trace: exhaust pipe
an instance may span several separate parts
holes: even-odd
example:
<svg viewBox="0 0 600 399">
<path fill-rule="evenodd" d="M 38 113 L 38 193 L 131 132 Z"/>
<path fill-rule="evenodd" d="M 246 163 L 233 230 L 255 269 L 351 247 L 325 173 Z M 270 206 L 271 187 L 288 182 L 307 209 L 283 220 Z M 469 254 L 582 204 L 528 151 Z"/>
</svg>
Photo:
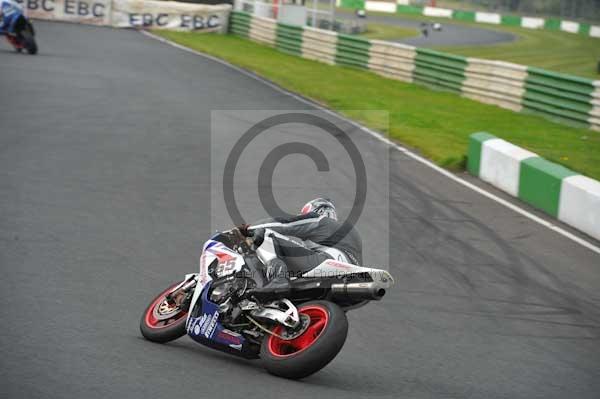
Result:
<svg viewBox="0 0 600 399">
<path fill-rule="evenodd" d="M 372 282 L 368 283 L 358 283 L 336 284 L 331 284 L 331 293 L 334 298 L 345 298 L 355 300 L 381 300 L 386 293 L 385 289 L 375 283 Z"/>
</svg>

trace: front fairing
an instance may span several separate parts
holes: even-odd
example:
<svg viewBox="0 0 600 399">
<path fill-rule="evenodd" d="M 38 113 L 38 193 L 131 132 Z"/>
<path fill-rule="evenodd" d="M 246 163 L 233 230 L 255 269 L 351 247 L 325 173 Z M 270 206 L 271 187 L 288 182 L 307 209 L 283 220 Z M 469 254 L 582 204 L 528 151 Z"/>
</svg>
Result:
<svg viewBox="0 0 600 399">
<path fill-rule="evenodd" d="M 186 323 L 186 330 L 188 335 L 197 342 L 212 348 L 247 358 L 257 358 L 256 346 L 247 340 L 239 333 L 231 330 L 224 326 L 219 319 L 219 306 L 211 300 L 210 296 L 213 277 L 217 279 L 241 272 L 245 263 L 244 257 L 220 242 L 212 239 L 205 243 L 200 260 L 200 268 L 198 276 L 198 282 L 191 301 Z"/>
<path fill-rule="evenodd" d="M 218 278 L 223 277 L 237 273 L 241 271 L 244 265 L 244 259 L 242 255 L 229 248 L 221 242 L 210 239 L 204 245 L 202 253 L 200 257 L 199 266 L 198 282 L 190 305 L 190 310 L 194 308 L 200 297 L 202 292 L 207 288 L 208 283 L 212 281 L 214 276 Z M 190 316 L 188 314 L 188 322 Z"/>
</svg>

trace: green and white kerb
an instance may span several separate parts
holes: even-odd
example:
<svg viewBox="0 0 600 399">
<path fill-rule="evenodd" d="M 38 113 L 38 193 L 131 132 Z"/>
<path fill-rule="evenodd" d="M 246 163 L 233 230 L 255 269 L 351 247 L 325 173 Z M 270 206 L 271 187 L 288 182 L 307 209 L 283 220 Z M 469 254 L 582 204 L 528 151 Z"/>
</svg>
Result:
<svg viewBox="0 0 600 399">
<path fill-rule="evenodd" d="M 560 165 L 548 161 L 529 151 L 487 133 L 482 132 L 471 135 L 469 141 L 467 169 L 472 174 L 531 205 L 595 238 L 600 240 L 600 182 L 578 174 Z"/>
</svg>

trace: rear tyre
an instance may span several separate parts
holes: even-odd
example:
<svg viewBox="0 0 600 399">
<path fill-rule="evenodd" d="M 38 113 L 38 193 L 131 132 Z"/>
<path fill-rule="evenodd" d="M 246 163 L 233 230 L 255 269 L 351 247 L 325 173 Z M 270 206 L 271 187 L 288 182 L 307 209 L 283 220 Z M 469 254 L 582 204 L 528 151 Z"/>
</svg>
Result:
<svg viewBox="0 0 600 399">
<path fill-rule="evenodd" d="M 24 28 L 21 33 L 22 38 L 23 46 L 30 55 L 35 55 L 38 50 L 37 44 L 35 40 L 35 35 L 32 23 L 27 22 Z"/>
<path fill-rule="evenodd" d="M 165 343 L 179 338 L 186 334 L 185 326 L 187 317 L 187 309 L 182 309 L 171 305 L 166 299 L 166 295 L 170 293 L 179 283 L 178 281 L 170 286 L 155 298 L 146 309 L 143 314 L 140 323 L 140 330 L 142 335 L 147 339 L 153 342 L 161 343 Z"/>
<path fill-rule="evenodd" d="M 309 325 L 301 335 L 291 340 L 283 340 L 270 334 L 264 338 L 260 353 L 264 366 L 269 373 L 282 377 L 292 379 L 298 379 L 306 377 L 318 371 L 327 365 L 339 352 L 343 346 L 347 337 L 348 323 L 345 313 L 338 305 L 327 301 L 311 301 L 298 306 L 298 312 L 310 317 Z M 279 326 L 272 331 L 279 334 L 283 331 L 283 327 Z"/>
<path fill-rule="evenodd" d="M 26 30 L 22 32 L 23 40 L 23 44 L 28 54 L 33 55 L 37 53 L 38 49 L 37 44 L 34 37 L 30 31 Z"/>
</svg>

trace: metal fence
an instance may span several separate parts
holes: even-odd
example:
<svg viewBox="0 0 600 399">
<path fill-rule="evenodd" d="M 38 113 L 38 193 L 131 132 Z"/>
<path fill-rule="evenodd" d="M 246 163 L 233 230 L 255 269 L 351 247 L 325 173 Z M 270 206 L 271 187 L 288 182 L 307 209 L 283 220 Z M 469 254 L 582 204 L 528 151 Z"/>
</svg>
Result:
<svg viewBox="0 0 600 399">
<path fill-rule="evenodd" d="M 321 29 L 334 30 L 339 30 L 340 26 L 335 21 L 335 0 L 232 0 L 234 5 L 234 10 L 244 12 L 261 17 L 272 18 L 281 21 L 286 11 L 286 7 L 302 6 L 306 14 L 306 18 L 298 25 L 305 26 L 313 26 Z M 296 25 L 296 23 L 291 24 Z"/>
<path fill-rule="evenodd" d="M 595 21 L 600 21 L 600 0 L 414 0 L 410 3 L 417 5 L 431 5 L 435 4 L 438 7 L 447 7 L 447 8 L 508 13 L 539 16 L 553 16 L 568 19 Z"/>
</svg>

